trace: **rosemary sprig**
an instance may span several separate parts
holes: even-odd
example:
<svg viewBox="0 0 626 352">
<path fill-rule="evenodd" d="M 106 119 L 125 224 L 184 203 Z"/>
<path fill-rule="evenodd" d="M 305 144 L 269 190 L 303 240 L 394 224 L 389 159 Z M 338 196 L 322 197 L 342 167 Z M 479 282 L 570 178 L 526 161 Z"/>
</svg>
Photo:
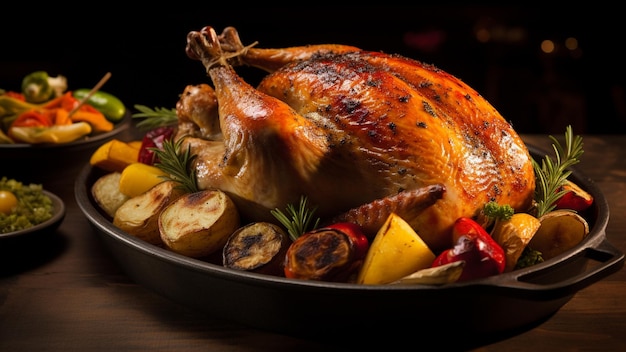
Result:
<svg viewBox="0 0 626 352">
<path fill-rule="evenodd" d="M 553 143 L 553 148 L 555 152 L 556 161 L 553 161 L 547 154 L 540 164 L 533 159 L 532 161 L 536 179 L 535 201 L 537 202 L 537 218 L 549 212 L 555 208 L 555 202 L 567 192 L 561 188 L 572 172 L 566 169 L 580 162 L 579 158 L 583 153 L 583 145 L 581 136 L 574 136 L 571 125 L 566 128 L 565 137 L 565 149 L 554 136 L 549 136 Z"/>
<path fill-rule="evenodd" d="M 164 178 L 175 182 L 179 185 L 176 187 L 186 192 L 193 193 L 199 191 L 196 179 L 196 173 L 193 165 L 196 155 L 191 155 L 190 146 L 184 151 L 180 152 L 182 142 L 184 138 L 184 136 L 175 142 L 171 139 L 164 139 L 162 149 L 156 148 L 151 148 L 154 152 L 159 162 L 155 163 L 156 166 L 167 174 Z"/>
<path fill-rule="evenodd" d="M 310 226 L 313 215 L 317 209 L 317 207 L 310 208 L 307 204 L 307 198 L 301 195 L 299 207 L 297 211 L 292 204 L 288 204 L 286 208 L 287 215 L 277 208 L 270 211 L 273 216 L 286 228 L 291 239 L 295 241 L 300 236 L 308 231 L 318 227 L 320 219 L 318 217 L 312 227 Z"/>
<path fill-rule="evenodd" d="M 175 108 L 169 109 L 162 107 L 156 107 L 152 109 L 144 105 L 134 105 L 135 109 L 141 112 L 132 114 L 132 118 L 146 118 L 136 124 L 137 127 L 141 130 L 148 130 L 163 126 L 175 125 L 175 124 L 179 123 Z"/>
</svg>

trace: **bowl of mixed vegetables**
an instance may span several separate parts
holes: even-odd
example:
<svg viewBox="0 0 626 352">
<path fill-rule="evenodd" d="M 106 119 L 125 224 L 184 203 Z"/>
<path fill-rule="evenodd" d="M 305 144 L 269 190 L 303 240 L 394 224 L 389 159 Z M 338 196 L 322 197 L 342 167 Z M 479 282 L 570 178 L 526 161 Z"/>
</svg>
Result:
<svg viewBox="0 0 626 352">
<path fill-rule="evenodd" d="M 108 78 L 108 74 L 93 88 L 71 87 L 63 75 L 53 76 L 44 71 L 36 71 L 24 77 L 21 87 L 0 87 L 0 161 L 12 166 L 5 169 L 3 176 L 34 182 L 40 182 L 38 175 L 45 173 L 56 173 L 59 178 L 75 176 L 69 173 L 73 165 L 88 160 L 90 154 L 99 145 L 115 137 L 122 136 L 129 131 L 132 125 L 130 113 L 120 99 L 100 88 Z"/>
<path fill-rule="evenodd" d="M 9 89 L 0 87 L 0 152 L 4 158 L 8 154 L 21 157 L 28 153 L 39 152 L 45 149 L 64 150 L 91 147 L 117 135 L 129 127 L 130 117 L 123 102 L 112 94 L 99 89 L 111 77 L 109 72 L 94 88 L 70 88 L 67 78 L 62 75 L 52 76 L 45 71 L 35 71 L 25 76 L 20 87 Z"/>
<path fill-rule="evenodd" d="M 280 268 L 269 273 L 249 264 L 242 269 L 233 264 L 252 259 L 246 246 L 268 238 L 275 232 L 268 227 L 258 230 L 248 226 L 232 227 L 232 217 L 225 215 L 233 206 L 214 190 L 187 198 L 171 186 L 161 187 L 174 180 L 163 175 L 177 174 L 179 183 L 185 176 L 176 172 L 174 164 L 188 165 L 190 155 L 176 154 L 176 144 L 166 142 L 148 143 L 153 158 L 161 159 L 159 164 L 135 166 L 146 140 L 153 142 L 164 135 L 147 133 L 143 141 L 120 142 L 114 153 L 112 145 L 102 147 L 80 173 L 75 184 L 75 195 L 78 204 L 99 237 L 128 275 L 135 281 L 176 302 L 212 316 L 258 328 L 292 335 L 353 343 L 350 337 L 368 330 L 368 343 L 392 344 L 407 336 L 422 338 L 448 331 L 456 337 L 450 346 L 467 349 L 504 338 L 536 326 L 556 312 L 580 290 L 620 270 L 625 256 L 605 239 L 610 207 L 596 184 L 572 167 L 576 159 L 559 155 L 555 163 L 544 150 L 528 146 L 537 168 L 538 182 L 545 214 L 538 218 L 525 214 L 515 220 L 523 226 L 513 230 L 490 229 L 493 239 L 476 222 L 465 219 L 455 224 L 455 230 L 473 236 L 459 236 L 476 242 L 480 259 L 471 268 L 472 259 L 453 252 L 431 253 L 422 245 L 413 257 L 426 253 L 424 270 L 380 282 L 379 267 L 386 265 L 370 258 L 370 252 L 383 252 L 377 236 L 361 253 L 362 265 L 352 280 L 336 280 L 337 276 L 311 279 L 295 275 L 299 265 L 289 266 L 289 260 L 302 264 L 308 260 L 279 251 Z M 216 226 L 210 232 L 199 230 L 167 239 L 168 222 L 192 224 L 204 210 L 198 206 L 195 212 L 183 207 L 173 211 L 178 204 L 210 204 Z M 315 241 L 330 237 L 333 241 L 359 234 L 353 228 L 343 224 L 302 235 Z M 133 222 L 131 209 L 155 211 L 158 202 L 167 198 L 182 200 L 161 211 L 158 221 Z M 301 216 L 306 205 L 276 211 L 278 222 L 286 226 L 307 223 L 309 218 Z M 582 142 L 567 130 L 565 149 L 560 145 L 554 150 L 581 155 Z M 401 226 L 401 219 L 390 218 L 386 237 L 403 237 L 412 231 Z M 404 265 L 405 259 L 386 257 L 391 273 Z M 214 236 L 219 232 L 229 233 L 227 243 L 197 239 Z M 495 217 L 507 213 L 506 207 L 494 206 L 484 211 Z M 522 249 L 530 243 L 543 251 L 544 258 L 537 260 L 537 251 L 525 253 Z M 550 241 L 564 240 L 568 245 L 550 253 Z M 331 262 L 330 256 L 319 255 L 320 267 Z M 545 239 L 531 243 L 526 232 Z M 499 222 L 504 228 L 515 223 L 508 218 Z M 470 267 L 474 276 L 461 276 Z M 173 232 L 189 226 L 173 226 Z M 507 261 L 519 264 L 507 267 Z M 302 241 L 293 238 L 292 245 Z M 280 245 L 283 240 L 270 240 Z"/>
</svg>

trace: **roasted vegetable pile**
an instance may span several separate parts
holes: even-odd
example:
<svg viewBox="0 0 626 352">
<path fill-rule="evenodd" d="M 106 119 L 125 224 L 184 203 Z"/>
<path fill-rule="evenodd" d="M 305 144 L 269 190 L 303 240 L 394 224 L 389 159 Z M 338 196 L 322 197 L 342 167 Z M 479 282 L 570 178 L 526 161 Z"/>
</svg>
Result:
<svg viewBox="0 0 626 352">
<path fill-rule="evenodd" d="M 570 181 L 568 168 L 578 162 L 582 151 L 582 139 L 567 128 L 564 147 L 552 136 L 556 159 L 547 156 L 535 165 L 538 185 L 534 207 L 527 212 L 516 212 L 508 205 L 491 202 L 475 218 L 459 218 L 453 228 L 453 241 L 447 250 L 434 252 L 400 216 L 392 212 L 383 226 L 368 238 L 359 226 L 350 222 L 333 222 L 315 217 L 316 206 L 302 197 L 300 203 L 272 211 L 275 222 L 251 221 L 242 217 L 229 195 L 219 190 L 198 190 L 191 165 L 195 157 L 182 147 L 181 140 L 174 141 L 171 126 L 150 129 L 142 141 L 124 142 L 115 139 L 100 147 L 91 158 L 92 166 L 108 172 L 91 187 L 94 198 L 117 227 L 152 244 L 192 257 L 220 264 L 236 270 L 244 270 L 296 279 L 371 284 L 441 284 L 479 279 L 529 266 L 558 255 L 580 243 L 590 231 L 583 214 L 593 202 L 593 197 Z"/>
</svg>

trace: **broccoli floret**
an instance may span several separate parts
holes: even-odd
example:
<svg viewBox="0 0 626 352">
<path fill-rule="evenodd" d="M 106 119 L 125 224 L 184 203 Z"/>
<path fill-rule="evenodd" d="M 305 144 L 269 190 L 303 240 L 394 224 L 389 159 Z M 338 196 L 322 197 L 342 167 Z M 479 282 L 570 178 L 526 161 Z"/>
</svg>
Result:
<svg viewBox="0 0 626 352">
<path fill-rule="evenodd" d="M 60 75 L 56 77 L 50 77 L 46 71 L 36 71 L 24 77 L 22 84 L 22 92 L 27 102 L 34 103 L 41 103 L 62 95 L 67 89 L 67 80 L 64 76 Z"/>
<path fill-rule="evenodd" d="M 500 205 L 493 201 L 489 201 L 491 202 L 486 203 L 483 209 L 483 212 L 485 216 L 493 220 L 507 220 L 511 218 L 514 214 L 514 209 L 508 204 L 504 205 Z"/>
</svg>

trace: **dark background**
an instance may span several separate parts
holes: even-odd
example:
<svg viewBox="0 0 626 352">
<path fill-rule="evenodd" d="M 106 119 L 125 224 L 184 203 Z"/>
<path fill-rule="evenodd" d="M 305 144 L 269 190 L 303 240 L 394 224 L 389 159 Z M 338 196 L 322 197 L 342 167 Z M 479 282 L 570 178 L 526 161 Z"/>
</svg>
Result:
<svg viewBox="0 0 626 352">
<path fill-rule="evenodd" d="M 460 78 L 486 97 L 520 133 L 563 133 L 566 125 L 572 125 L 576 134 L 626 133 L 626 100 L 621 28 L 618 10 L 607 7 L 578 8 L 566 7 L 547 9 L 532 7 L 464 5 L 377 6 L 336 7 L 321 3 L 306 3 L 300 7 L 246 7 L 240 2 L 237 6 L 197 5 L 182 2 L 130 11 L 106 4 L 58 5 L 19 10 L 4 14 L 0 27 L 3 40 L 0 51 L 0 89 L 19 90 L 22 77 L 35 70 L 45 70 L 51 75 L 67 76 L 70 89 L 91 88 L 107 71 L 113 74 L 102 90 L 115 94 L 132 110 L 135 104 L 157 107 L 174 107 L 185 86 L 209 81 L 200 62 L 189 59 L 185 53 L 186 33 L 210 25 L 220 33 L 225 26 L 236 26 L 245 45 L 258 40 L 258 47 L 271 48 L 323 43 L 349 44 L 369 50 L 401 54 L 436 66 Z M 264 73 L 252 68 L 241 68 L 237 71 L 255 85 Z M 557 48 L 551 55 L 540 51 L 541 41 L 551 39 Z M 570 50 L 563 45 L 568 37 L 577 38 L 578 48 Z M 479 41 L 476 35 L 482 30 L 489 34 L 489 40 Z"/>
</svg>

